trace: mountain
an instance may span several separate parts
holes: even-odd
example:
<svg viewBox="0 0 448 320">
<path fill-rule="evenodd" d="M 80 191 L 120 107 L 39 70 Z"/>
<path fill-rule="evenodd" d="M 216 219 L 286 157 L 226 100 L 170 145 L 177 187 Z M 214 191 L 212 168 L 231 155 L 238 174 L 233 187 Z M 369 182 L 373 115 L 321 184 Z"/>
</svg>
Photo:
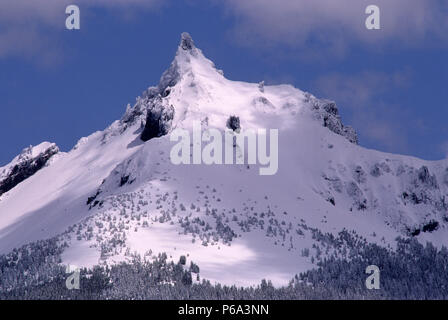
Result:
<svg viewBox="0 0 448 320">
<path fill-rule="evenodd" d="M 60 154 L 56 146 L 47 143 L 25 151 L 0 171 L 0 230 L 0 254 L 31 242 L 54 237 L 64 246 L 61 263 L 87 267 L 104 263 L 111 264 L 128 259 L 133 251 L 150 257 L 164 251 L 173 261 L 184 255 L 200 265 L 202 278 L 227 284 L 253 285 L 265 277 L 277 284 L 286 284 L 295 274 L 314 268 L 317 262 L 331 252 L 322 252 L 319 232 L 337 234 L 343 230 L 353 230 L 367 241 L 385 247 L 393 247 L 397 236 L 412 237 L 423 243 L 429 241 L 439 246 L 447 244 L 448 198 L 448 160 L 430 161 L 366 149 L 359 145 L 356 130 L 342 123 L 336 104 L 288 85 L 269 85 L 228 80 L 196 46 L 190 36 L 184 33 L 172 64 L 163 74 L 157 86 L 148 88 L 137 100 L 133 107 L 129 106 L 122 118 L 106 128 L 80 140 L 70 152 Z M 274 174 L 261 175 L 262 163 L 230 165 L 173 164 L 171 157 L 174 144 L 170 135 L 177 130 L 193 136 L 198 122 L 204 132 L 212 129 L 225 135 L 226 130 L 278 130 L 278 167 Z M 232 140 L 224 143 L 223 147 L 233 150 L 243 159 L 249 158 L 248 149 Z M 197 139 L 188 144 L 194 152 Z"/>
</svg>

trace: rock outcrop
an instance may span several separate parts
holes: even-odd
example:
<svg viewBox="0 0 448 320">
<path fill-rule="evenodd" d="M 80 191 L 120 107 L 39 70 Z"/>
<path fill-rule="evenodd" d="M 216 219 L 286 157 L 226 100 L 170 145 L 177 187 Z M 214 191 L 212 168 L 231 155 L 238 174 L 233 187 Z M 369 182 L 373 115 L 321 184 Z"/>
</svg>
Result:
<svg viewBox="0 0 448 320">
<path fill-rule="evenodd" d="M 31 146 L 23 150 L 21 154 L 16 157 L 11 163 L 0 169 L 0 195 L 7 192 L 12 189 L 20 183 L 27 179 L 45 166 L 46 166 L 50 158 L 59 152 L 59 148 L 53 143 L 44 142 L 35 147 Z"/>
</svg>

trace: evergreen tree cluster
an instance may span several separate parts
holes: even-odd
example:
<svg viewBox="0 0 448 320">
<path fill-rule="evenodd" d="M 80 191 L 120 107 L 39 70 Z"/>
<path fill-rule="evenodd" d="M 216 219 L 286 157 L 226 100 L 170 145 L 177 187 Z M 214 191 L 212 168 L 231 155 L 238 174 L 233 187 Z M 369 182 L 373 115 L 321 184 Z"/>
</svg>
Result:
<svg viewBox="0 0 448 320">
<path fill-rule="evenodd" d="M 97 266 L 91 269 L 80 269 L 80 289 L 69 290 L 66 286 L 67 273 L 61 262 L 60 255 L 65 247 L 55 239 L 36 242 L 17 249 L 6 255 L 0 255 L 0 299 L 161 299 L 233 299 L 237 300 L 258 299 L 409 299 L 448 299 L 448 250 L 444 247 L 438 249 L 430 243 L 423 245 L 413 238 L 407 239 L 397 238 L 396 249 L 382 247 L 373 243 L 369 243 L 355 234 L 344 230 L 336 236 L 315 231 L 315 237 L 319 242 L 336 248 L 335 254 L 320 259 L 317 268 L 295 276 L 288 285 L 280 288 L 274 287 L 270 281 L 264 279 L 258 286 L 248 287 L 225 286 L 204 280 L 200 281 L 200 267 L 182 255 L 177 264 L 167 259 L 167 254 L 159 254 L 155 259 L 147 260 L 133 254 L 131 261 L 109 266 Z M 368 276 L 365 272 L 367 265 L 377 265 L 380 270 L 380 289 L 367 289 L 364 282 Z"/>
</svg>

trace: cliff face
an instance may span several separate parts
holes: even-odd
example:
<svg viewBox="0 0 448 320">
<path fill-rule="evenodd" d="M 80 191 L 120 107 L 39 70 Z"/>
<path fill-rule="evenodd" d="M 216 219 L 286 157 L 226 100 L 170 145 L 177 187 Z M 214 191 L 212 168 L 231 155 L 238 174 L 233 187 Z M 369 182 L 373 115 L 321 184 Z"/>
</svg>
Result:
<svg viewBox="0 0 448 320">
<path fill-rule="evenodd" d="M 307 92 L 305 95 L 314 112 L 314 118 L 320 121 L 324 127 L 326 127 L 331 131 L 346 138 L 350 143 L 358 144 L 358 137 L 356 131 L 350 126 L 344 125 L 339 114 L 338 108 L 335 102 L 328 100 L 322 99 L 318 99 Z"/>
<path fill-rule="evenodd" d="M 16 157 L 11 163 L 0 169 L 0 195 L 7 192 L 23 181 L 33 175 L 47 164 L 49 159 L 59 152 L 59 148 L 54 144 L 45 142 L 35 147 L 31 146 L 23 150 L 21 154 Z"/>
</svg>

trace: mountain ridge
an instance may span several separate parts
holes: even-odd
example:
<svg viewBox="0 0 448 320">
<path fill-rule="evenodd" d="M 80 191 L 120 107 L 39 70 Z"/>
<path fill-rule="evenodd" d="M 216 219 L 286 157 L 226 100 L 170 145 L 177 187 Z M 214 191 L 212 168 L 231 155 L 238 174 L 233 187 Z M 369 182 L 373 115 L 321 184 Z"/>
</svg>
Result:
<svg viewBox="0 0 448 320">
<path fill-rule="evenodd" d="M 447 231 L 448 159 L 434 162 L 371 150 L 359 146 L 355 130 L 343 124 L 335 102 L 320 99 L 289 85 L 268 86 L 263 83 L 245 83 L 226 79 L 194 44 L 190 35 L 183 33 L 173 64 L 163 74 L 158 85 L 145 90 L 132 108 L 129 104 L 123 117 L 106 128 L 80 140 L 70 152 L 58 156 L 45 167 L 0 196 L 0 254 L 26 243 L 55 236 L 68 245 L 62 256 L 64 263 L 85 266 L 127 260 L 132 252 L 153 255 L 165 251 L 173 260 L 184 254 L 200 264 L 202 277 L 225 283 L 252 284 L 265 277 L 279 284 L 287 283 L 293 275 L 311 268 L 317 263 L 310 258 L 318 252 L 313 228 L 334 234 L 345 229 L 354 230 L 369 241 L 385 246 L 392 245 L 396 236 L 407 236 L 441 245 L 448 243 Z M 237 117 L 241 129 L 275 128 L 279 130 L 279 170 L 275 176 L 259 177 L 257 165 L 172 165 L 169 156 L 172 145 L 168 134 L 177 127 L 191 131 L 196 120 L 206 129 L 211 128 L 225 131 L 231 117 Z M 304 255 L 305 250 L 311 250 L 312 255 Z"/>
</svg>

